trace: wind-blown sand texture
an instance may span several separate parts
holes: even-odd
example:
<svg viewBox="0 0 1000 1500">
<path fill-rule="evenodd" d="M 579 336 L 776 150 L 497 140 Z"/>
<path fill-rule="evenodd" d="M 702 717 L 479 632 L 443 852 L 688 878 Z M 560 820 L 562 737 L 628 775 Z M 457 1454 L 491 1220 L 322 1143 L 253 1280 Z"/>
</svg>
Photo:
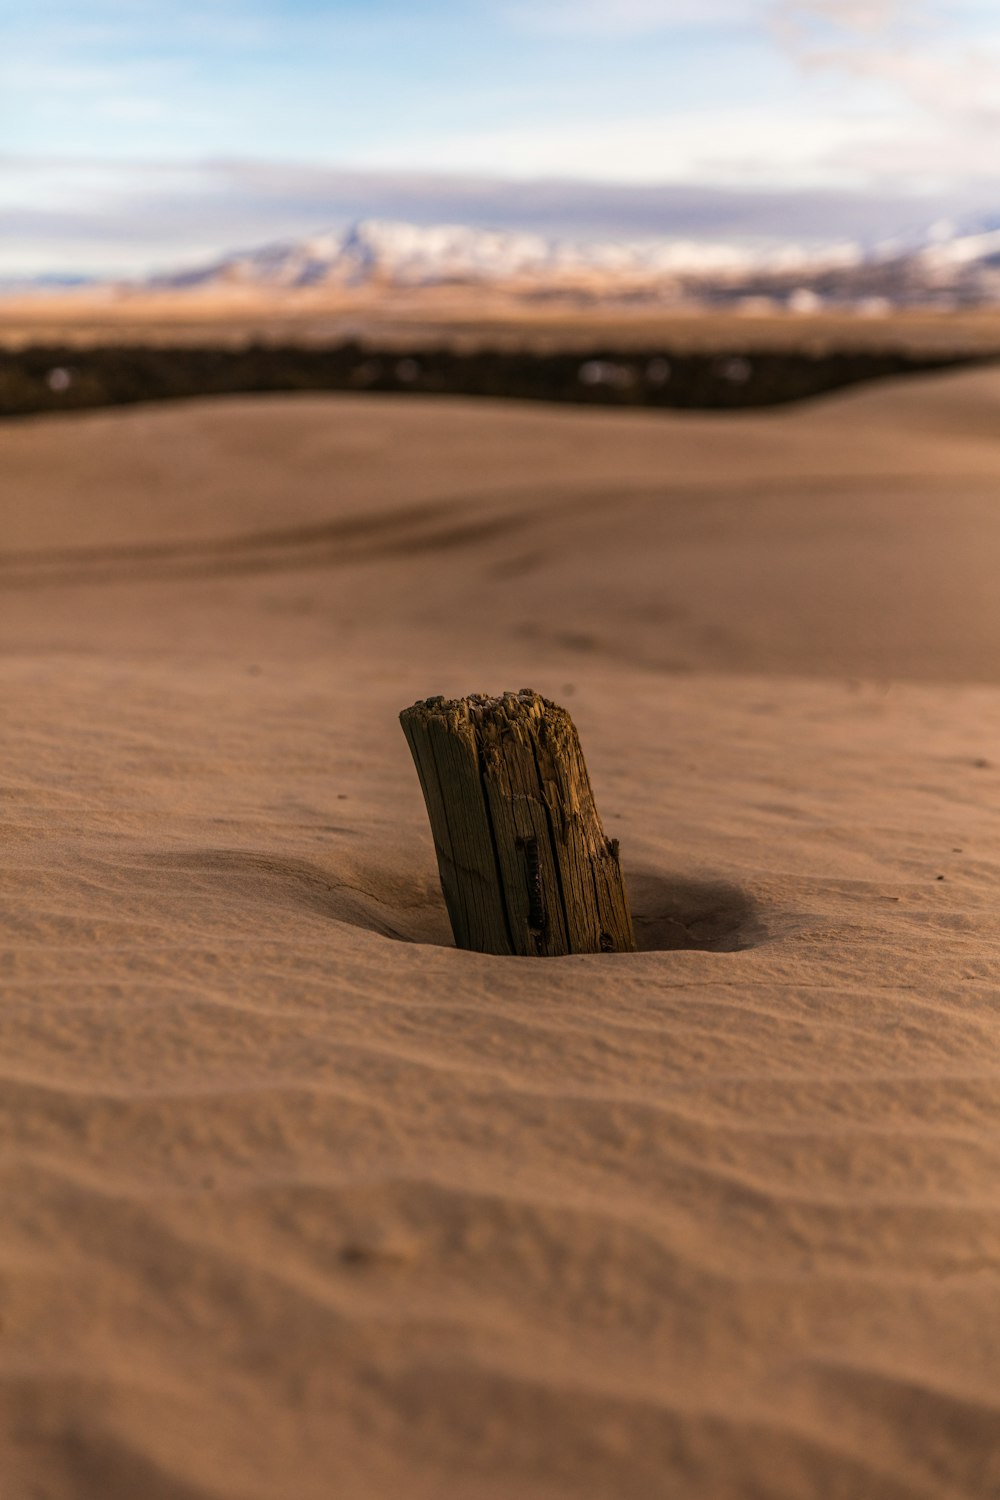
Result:
<svg viewBox="0 0 1000 1500">
<path fill-rule="evenodd" d="M 807 407 L 736 417 L 611 413 L 396 398 L 268 397 L 24 422 L 0 428 L 3 677 L 0 1334 L 0 1491 L 7 1500 L 744 1500 L 995 1497 L 1000 1490 L 1000 748 L 1000 372 L 980 371 L 862 390 Z M 418 697 L 532 686 L 574 713 L 607 833 L 621 840 L 641 952 L 535 961 L 484 957 L 451 948 L 423 803 L 396 713 Z"/>
</svg>

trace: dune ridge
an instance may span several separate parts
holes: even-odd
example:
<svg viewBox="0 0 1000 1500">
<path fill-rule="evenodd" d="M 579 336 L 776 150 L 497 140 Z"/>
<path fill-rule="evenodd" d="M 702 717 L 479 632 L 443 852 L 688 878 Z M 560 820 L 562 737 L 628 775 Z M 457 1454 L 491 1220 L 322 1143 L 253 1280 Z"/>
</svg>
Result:
<svg viewBox="0 0 1000 1500">
<path fill-rule="evenodd" d="M 1000 1485 L 1000 1385 L 994 1326 L 1000 1291 L 998 980 L 1000 613 L 997 596 L 1000 376 L 983 370 L 853 393 L 791 412 L 704 418 L 316 397 L 221 401 L 0 427 L 4 719 L 0 1097 L 4 1221 L 0 1244 L 0 1488 L 16 1500 L 329 1500 L 663 1497 L 883 1500 L 995 1496 Z M 540 962 L 464 954 L 452 948 L 419 790 L 395 714 L 418 696 L 527 685 L 567 705 L 577 721 L 606 831 L 620 839 L 641 952 Z"/>
</svg>

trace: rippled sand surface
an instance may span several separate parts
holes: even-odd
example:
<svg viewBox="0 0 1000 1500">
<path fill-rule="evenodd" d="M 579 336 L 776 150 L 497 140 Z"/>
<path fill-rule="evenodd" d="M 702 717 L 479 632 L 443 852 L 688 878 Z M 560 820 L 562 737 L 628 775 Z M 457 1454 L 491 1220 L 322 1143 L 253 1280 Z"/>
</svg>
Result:
<svg viewBox="0 0 1000 1500">
<path fill-rule="evenodd" d="M 1000 374 L 982 371 L 863 390 L 807 407 L 742 417 L 581 412 L 455 401 L 273 397 L 25 422 L 0 428 L 2 756 L 0 823 L 0 1492 L 11 1500 L 674 1500 L 952 1500 L 1000 1493 Z M 620 839 L 643 952 L 532 962 L 453 950 L 423 807 L 396 713 L 419 696 L 528 685 L 566 704 L 577 721 L 607 832 Z"/>
</svg>

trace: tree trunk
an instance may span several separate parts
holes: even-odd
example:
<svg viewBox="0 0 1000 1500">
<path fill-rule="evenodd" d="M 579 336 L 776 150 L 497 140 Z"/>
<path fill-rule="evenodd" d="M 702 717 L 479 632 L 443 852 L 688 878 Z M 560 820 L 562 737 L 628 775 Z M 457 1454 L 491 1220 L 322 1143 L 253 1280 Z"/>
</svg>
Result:
<svg viewBox="0 0 1000 1500">
<path fill-rule="evenodd" d="M 568 713 L 530 690 L 494 697 L 479 695 L 452 701 L 434 697 L 403 711 L 400 717 L 420 778 L 437 853 L 441 882 L 457 946 L 475 951 L 536 956 L 635 951 L 631 916 L 619 863 L 617 842 L 604 837 L 576 730 Z"/>
</svg>

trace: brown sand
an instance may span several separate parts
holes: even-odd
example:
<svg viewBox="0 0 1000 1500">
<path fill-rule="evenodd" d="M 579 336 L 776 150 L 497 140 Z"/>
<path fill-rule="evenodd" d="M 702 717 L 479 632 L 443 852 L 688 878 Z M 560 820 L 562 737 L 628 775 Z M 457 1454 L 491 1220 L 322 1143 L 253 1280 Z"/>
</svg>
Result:
<svg viewBox="0 0 1000 1500">
<path fill-rule="evenodd" d="M 181 290 L 157 293 L 83 288 L 52 295 L 0 296 L 0 348 L 40 344 L 142 344 L 238 346 L 254 341 L 320 344 L 351 338 L 377 345 L 565 349 L 662 347 L 674 352 L 744 348 L 800 351 L 902 349 L 925 354 L 997 353 L 1000 349 L 1000 307 L 888 309 L 877 315 L 830 309 L 807 315 L 793 314 L 751 299 L 742 309 L 609 298 L 605 287 L 599 296 L 524 297 L 495 287 L 442 287 L 393 288 L 380 285 L 353 289 L 322 288 L 284 292 L 248 288 Z"/>
<path fill-rule="evenodd" d="M 1000 1490 L 1000 922 L 1000 373 L 979 371 L 869 389 L 797 409 L 735 417 L 586 412 L 442 401 L 323 397 L 234 400 L 10 424 L 0 430 L 3 721 L 0 1342 L 0 1492 L 6 1500 L 841 1500 L 995 1497 Z M 451 949 L 419 788 L 395 714 L 418 696 L 528 685 L 567 704 L 578 723 L 607 832 L 620 838 L 644 952 L 625 957 L 503 961 Z"/>
</svg>

